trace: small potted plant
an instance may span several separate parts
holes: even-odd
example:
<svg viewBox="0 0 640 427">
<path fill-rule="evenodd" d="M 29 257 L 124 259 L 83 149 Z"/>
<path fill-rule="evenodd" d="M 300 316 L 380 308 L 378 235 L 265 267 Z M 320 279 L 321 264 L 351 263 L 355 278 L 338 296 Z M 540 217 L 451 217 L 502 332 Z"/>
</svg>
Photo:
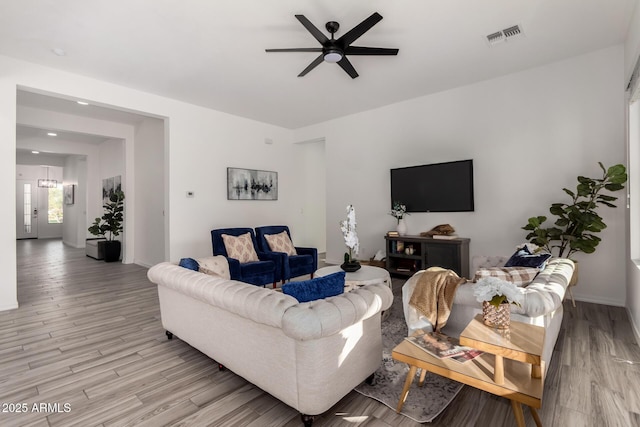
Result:
<svg viewBox="0 0 640 427">
<path fill-rule="evenodd" d="M 96 218 L 94 222 L 88 229 L 90 233 L 96 236 L 107 239 L 102 243 L 104 250 L 104 261 L 109 262 L 119 261 L 121 252 L 121 242 L 115 239 L 123 230 L 123 212 L 124 208 L 123 201 L 125 196 L 122 191 L 112 193 L 109 197 L 109 201 L 103 205 L 105 212 L 102 217 Z"/>
<path fill-rule="evenodd" d="M 344 262 L 340 267 L 346 272 L 354 272 L 361 268 L 360 264 L 353 256 L 355 253 L 357 256 L 359 249 L 359 242 L 356 230 L 356 223 L 355 210 L 352 205 L 347 205 L 347 219 L 340 222 L 341 229 L 348 251 L 344 255 Z"/>
<path fill-rule="evenodd" d="M 502 280 L 496 277 L 483 277 L 474 284 L 474 289 L 473 293 L 477 300 L 483 304 L 483 319 L 485 324 L 489 326 L 501 329 L 505 329 L 509 327 L 510 323 L 510 304 L 520 306 L 523 298 L 522 294 L 518 288 L 514 283 Z"/>
</svg>

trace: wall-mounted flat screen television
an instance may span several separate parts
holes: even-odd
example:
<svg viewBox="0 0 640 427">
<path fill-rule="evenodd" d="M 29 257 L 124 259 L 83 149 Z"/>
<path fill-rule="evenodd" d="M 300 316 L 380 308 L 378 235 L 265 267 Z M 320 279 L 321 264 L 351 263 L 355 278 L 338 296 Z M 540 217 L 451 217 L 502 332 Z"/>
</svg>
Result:
<svg viewBox="0 0 640 427">
<path fill-rule="evenodd" d="M 473 160 L 468 160 L 457 161 L 424 165 L 391 169 L 391 203 L 399 202 L 407 206 L 407 212 L 455 212 L 474 211 Z"/>
</svg>

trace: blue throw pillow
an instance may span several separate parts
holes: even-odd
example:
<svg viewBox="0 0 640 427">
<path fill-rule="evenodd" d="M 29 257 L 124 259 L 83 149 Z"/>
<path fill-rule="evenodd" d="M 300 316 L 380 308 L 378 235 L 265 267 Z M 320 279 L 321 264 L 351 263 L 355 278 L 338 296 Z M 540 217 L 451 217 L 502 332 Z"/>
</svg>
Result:
<svg viewBox="0 0 640 427">
<path fill-rule="evenodd" d="M 179 263 L 179 266 L 195 271 L 199 271 L 199 264 L 195 259 L 191 258 L 182 258 Z"/>
<path fill-rule="evenodd" d="M 531 254 L 527 248 L 525 247 L 516 251 L 509 259 L 505 264 L 505 267 L 522 267 L 543 268 L 546 262 L 552 255 L 548 253 L 543 253 Z"/>
<path fill-rule="evenodd" d="M 301 303 L 329 297 L 344 293 L 345 277 L 346 273 L 343 271 L 305 281 L 294 282 L 290 282 L 282 286 L 283 293 L 294 297 Z"/>
</svg>

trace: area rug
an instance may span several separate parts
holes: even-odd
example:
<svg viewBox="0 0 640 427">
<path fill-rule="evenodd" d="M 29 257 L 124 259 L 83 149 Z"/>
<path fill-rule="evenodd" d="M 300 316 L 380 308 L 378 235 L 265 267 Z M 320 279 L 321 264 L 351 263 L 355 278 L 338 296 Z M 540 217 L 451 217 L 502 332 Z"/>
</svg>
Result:
<svg viewBox="0 0 640 427">
<path fill-rule="evenodd" d="M 381 402 L 395 411 L 409 368 L 407 364 L 393 360 L 391 354 L 393 348 L 407 336 L 407 330 L 402 307 L 402 296 L 395 295 L 394 301 L 390 309 L 390 314 L 382 323 L 383 361 L 376 371 L 374 385 L 368 385 L 365 381 L 354 389 L 361 394 Z M 418 377 L 414 380 L 403 408 L 401 414 L 421 423 L 430 422 L 446 408 L 462 388 L 463 384 L 444 378 L 429 372 L 426 377 L 425 383 L 422 387 L 418 387 Z"/>
</svg>

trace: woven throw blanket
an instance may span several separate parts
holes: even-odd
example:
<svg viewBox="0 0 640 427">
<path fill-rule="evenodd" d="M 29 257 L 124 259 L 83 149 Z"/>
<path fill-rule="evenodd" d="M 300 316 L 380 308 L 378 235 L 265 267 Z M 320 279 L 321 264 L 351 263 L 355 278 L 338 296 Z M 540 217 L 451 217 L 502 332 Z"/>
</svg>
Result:
<svg viewBox="0 0 640 427">
<path fill-rule="evenodd" d="M 466 278 L 460 278 L 454 271 L 437 267 L 431 267 L 423 272 L 419 278 L 410 299 L 409 304 L 414 307 L 427 318 L 434 327 L 434 331 L 439 331 L 445 326 L 451 311 L 456 290 L 459 285 L 466 282 Z"/>
</svg>

